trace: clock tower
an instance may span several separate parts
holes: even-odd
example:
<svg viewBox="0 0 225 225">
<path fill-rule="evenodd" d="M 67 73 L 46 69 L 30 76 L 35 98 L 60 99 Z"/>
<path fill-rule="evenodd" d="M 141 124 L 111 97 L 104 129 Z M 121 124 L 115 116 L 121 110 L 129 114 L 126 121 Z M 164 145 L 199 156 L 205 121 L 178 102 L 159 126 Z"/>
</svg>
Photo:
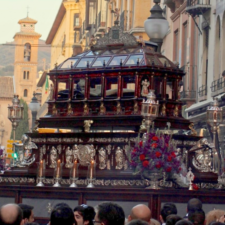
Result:
<svg viewBox="0 0 225 225">
<path fill-rule="evenodd" d="M 20 32 L 17 32 L 14 36 L 15 46 L 15 58 L 14 67 L 15 87 L 15 91 L 19 96 L 19 97 L 24 99 L 28 103 L 30 103 L 33 93 L 36 89 L 37 68 L 38 58 L 38 42 L 41 35 L 35 32 L 35 25 L 37 21 L 28 17 L 19 20 L 20 28 Z"/>
</svg>

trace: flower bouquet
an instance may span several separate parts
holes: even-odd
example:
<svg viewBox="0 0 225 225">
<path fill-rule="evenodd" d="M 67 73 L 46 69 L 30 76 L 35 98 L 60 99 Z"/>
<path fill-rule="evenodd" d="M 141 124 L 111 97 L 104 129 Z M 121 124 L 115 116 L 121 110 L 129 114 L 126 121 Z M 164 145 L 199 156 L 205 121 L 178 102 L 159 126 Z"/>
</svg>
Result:
<svg viewBox="0 0 225 225">
<path fill-rule="evenodd" d="M 170 134 L 166 134 L 158 132 L 151 132 L 143 135 L 143 139 L 137 144 L 131 152 L 131 157 L 130 162 L 131 166 L 134 170 L 134 174 L 140 174 L 144 177 L 152 179 L 156 182 L 163 177 L 163 174 L 169 174 L 178 173 L 181 169 L 181 163 L 176 153 L 176 145 L 172 138 Z M 158 187 L 156 183 L 153 188 Z"/>
</svg>

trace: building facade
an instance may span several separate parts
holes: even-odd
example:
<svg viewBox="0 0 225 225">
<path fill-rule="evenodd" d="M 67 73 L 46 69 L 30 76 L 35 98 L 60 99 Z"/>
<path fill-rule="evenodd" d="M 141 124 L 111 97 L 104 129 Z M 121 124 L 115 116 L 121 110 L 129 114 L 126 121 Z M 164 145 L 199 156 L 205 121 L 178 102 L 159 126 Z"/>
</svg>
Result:
<svg viewBox="0 0 225 225">
<path fill-rule="evenodd" d="M 5 150 L 7 146 L 7 140 L 9 140 L 11 135 L 12 126 L 11 122 L 8 118 L 8 105 L 11 105 L 12 103 L 13 96 L 14 92 L 14 82 L 13 77 L 8 77 L 4 76 L 6 77 L 0 77 L 0 150 L 3 145 Z"/>
<path fill-rule="evenodd" d="M 104 35 L 114 25 L 114 21 L 118 18 L 121 26 L 123 30 L 133 34 L 136 37 L 142 36 L 146 41 L 148 37 L 144 30 L 144 22 L 150 15 L 151 3 L 147 0 L 141 0 L 141 5 L 139 0 L 112 0 L 108 1 L 102 0 L 82 0 L 78 1 L 64 0 L 61 4 L 55 20 L 46 41 L 46 44 L 51 44 L 52 48 L 51 55 L 51 68 L 54 68 L 55 63 L 60 64 L 69 57 L 76 55 L 89 48 L 89 45 L 93 38 L 98 38 Z"/>
<path fill-rule="evenodd" d="M 30 103 L 33 93 L 36 89 L 37 68 L 38 56 L 38 41 L 41 36 L 40 34 L 35 32 L 35 25 L 37 21 L 27 17 L 26 18 L 19 20 L 20 28 L 20 32 L 17 32 L 14 36 L 15 46 L 16 44 L 15 51 L 14 73 L 15 81 L 15 93 L 19 95 L 19 97 L 24 99 L 28 103 Z"/>
</svg>

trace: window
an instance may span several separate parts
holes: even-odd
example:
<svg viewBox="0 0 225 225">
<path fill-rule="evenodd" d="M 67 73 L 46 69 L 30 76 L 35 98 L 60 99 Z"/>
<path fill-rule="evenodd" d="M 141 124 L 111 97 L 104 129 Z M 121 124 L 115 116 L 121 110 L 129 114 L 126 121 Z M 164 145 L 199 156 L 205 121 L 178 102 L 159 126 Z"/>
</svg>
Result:
<svg viewBox="0 0 225 225">
<path fill-rule="evenodd" d="M 105 98 L 117 98 L 118 94 L 118 78 L 116 77 L 107 77 L 106 79 L 105 94 Z"/>
<path fill-rule="evenodd" d="M 79 14 L 80 13 L 75 13 L 74 16 L 74 26 L 79 26 L 80 25 Z"/>
<path fill-rule="evenodd" d="M 90 78 L 90 81 L 89 79 L 90 83 L 89 94 L 89 98 L 94 99 L 102 98 L 101 97 L 102 91 L 101 79 L 100 77 L 98 78 Z"/>
<path fill-rule="evenodd" d="M 90 66 L 94 58 L 82 58 L 76 67 L 79 68 L 84 67 L 88 67 L 88 63 Z"/>
<path fill-rule="evenodd" d="M 95 24 L 96 16 L 97 18 L 96 11 L 97 7 L 96 0 L 88 0 L 87 7 L 87 12 L 86 16 L 87 26 L 89 26 L 89 27 L 93 24 Z"/>
<path fill-rule="evenodd" d="M 179 33 L 177 29 L 174 34 L 174 60 L 177 62 L 179 62 Z"/>
<path fill-rule="evenodd" d="M 31 45 L 28 43 L 27 42 L 24 46 L 24 61 L 30 61 L 31 55 Z"/>
<path fill-rule="evenodd" d="M 57 100 L 65 100 L 69 99 L 69 81 L 67 80 L 59 80 L 58 83 L 58 91 Z"/>
<path fill-rule="evenodd" d="M 25 80 L 29 80 L 29 71 L 24 71 L 23 74 L 23 79 Z"/>
<path fill-rule="evenodd" d="M 183 39 L 182 54 L 182 60 L 183 66 L 185 66 L 187 62 L 187 49 L 188 33 L 188 29 L 187 22 L 183 24 Z"/>
<path fill-rule="evenodd" d="M 74 81 L 73 90 L 73 94 L 72 98 L 73 100 L 77 100 L 84 99 L 85 95 L 85 78 L 81 78 L 79 79 L 75 79 Z"/>
<path fill-rule="evenodd" d="M 122 78 L 122 96 L 120 97 L 125 98 L 133 98 L 135 93 L 135 77 L 133 76 L 126 76 Z"/>
<path fill-rule="evenodd" d="M 112 60 L 109 65 L 112 66 L 120 66 L 120 64 L 124 64 L 123 63 L 127 57 L 128 56 L 115 56 Z"/>
<path fill-rule="evenodd" d="M 111 57 L 98 57 L 92 66 L 93 67 L 102 67 L 106 65 Z"/>
<path fill-rule="evenodd" d="M 136 65 L 142 61 L 143 57 L 143 55 L 134 55 L 130 56 L 130 57 L 126 63 L 126 65 Z"/>
<path fill-rule="evenodd" d="M 28 93 L 27 89 L 24 89 L 24 97 L 28 97 Z"/>
<path fill-rule="evenodd" d="M 73 59 L 69 59 L 64 62 L 61 67 L 62 69 L 65 68 L 70 68 L 74 66 L 78 60 L 77 58 Z"/>
</svg>

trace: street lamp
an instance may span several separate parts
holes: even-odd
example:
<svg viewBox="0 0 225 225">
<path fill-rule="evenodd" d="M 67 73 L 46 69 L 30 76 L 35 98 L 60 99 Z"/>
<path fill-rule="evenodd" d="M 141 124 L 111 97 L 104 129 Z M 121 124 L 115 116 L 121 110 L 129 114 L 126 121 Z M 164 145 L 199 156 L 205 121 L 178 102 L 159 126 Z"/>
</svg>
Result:
<svg viewBox="0 0 225 225">
<path fill-rule="evenodd" d="M 23 112 L 24 108 L 22 104 L 20 106 L 20 100 L 17 98 L 19 97 L 18 95 L 14 95 L 14 97 L 12 101 L 12 105 L 10 106 L 9 104 L 8 109 L 8 119 L 12 122 L 13 134 L 13 140 L 15 143 L 15 131 L 19 123 L 23 118 Z M 15 154 L 15 145 L 13 145 L 13 164 L 10 166 L 15 166 L 14 160 Z"/>
<path fill-rule="evenodd" d="M 216 173 L 216 163 L 217 165 L 216 158 L 216 154 L 218 158 L 218 175 L 220 176 L 222 173 L 222 164 L 223 164 L 221 155 L 220 150 L 221 149 L 218 149 L 216 141 L 217 130 L 219 125 L 223 122 L 223 111 L 221 107 L 219 107 L 217 98 L 216 100 L 215 98 L 214 102 L 212 102 L 211 106 L 208 106 L 207 111 L 207 120 L 208 124 L 212 127 L 213 139 L 214 146 L 215 150 L 213 154 L 214 159 L 213 162 L 213 168 Z"/>
<path fill-rule="evenodd" d="M 155 101 L 156 97 L 154 91 L 155 90 L 150 90 L 149 94 L 147 95 L 147 99 L 145 102 L 143 99 L 142 105 L 141 114 L 145 120 L 145 125 L 147 129 L 148 134 L 149 132 L 149 130 L 153 120 L 158 117 L 159 111 L 159 105 L 158 101 Z"/>
<path fill-rule="evenodd" d="M 35 124 L 36 116 L 37 118 L 37 113 L 40 108 L 40 102 L 39 104 L 38 100 L 35 95 L 36 95 L 35 91 L 33 94 L 33 96 L 32 100 L 28 106 L 32 113 L 32 131 L 33 129 Z"/>
<path fill-rule="evenodd" d="M 144 23 L 145 30 L 150 39 L 150 41 L 154 42 L 158 44 L 158 47 L 157 52 L 161 52 L 161 47 L 163 42 L 163 38 L 164 38 L 168 31 L 169 26 L 168 22 L 165 17 L 162 16 L 163 11 L 159 5 L 160 1 L 161 0 L 154 0 L 155 5 L 153 7 L 150 11 L 151 13 L 151 15 Z"/>
</svg>

